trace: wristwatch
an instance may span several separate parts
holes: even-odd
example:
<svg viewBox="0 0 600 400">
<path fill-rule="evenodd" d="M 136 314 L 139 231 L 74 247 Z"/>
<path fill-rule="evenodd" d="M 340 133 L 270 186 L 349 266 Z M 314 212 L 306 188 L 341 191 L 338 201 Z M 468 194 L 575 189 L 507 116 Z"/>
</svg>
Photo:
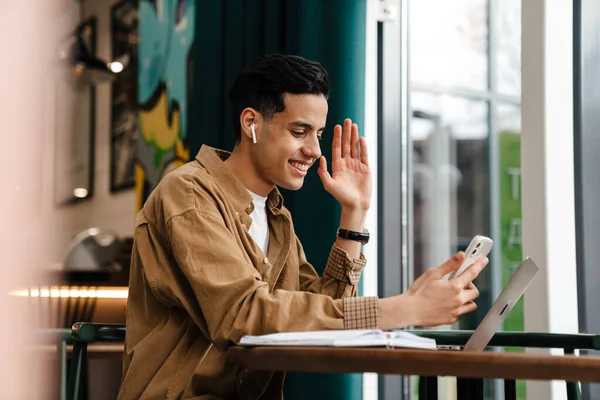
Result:
<svg viewBox="0 0 600 400">
<path fill-rule="evenodd" d="M 340 228 L 337 232 L 337 237 L 349 240 L 357 241 L 364 245 L 368 243 L 370 235 L 367 229 L 362 232 L 358 232 Z"/>
</svg>

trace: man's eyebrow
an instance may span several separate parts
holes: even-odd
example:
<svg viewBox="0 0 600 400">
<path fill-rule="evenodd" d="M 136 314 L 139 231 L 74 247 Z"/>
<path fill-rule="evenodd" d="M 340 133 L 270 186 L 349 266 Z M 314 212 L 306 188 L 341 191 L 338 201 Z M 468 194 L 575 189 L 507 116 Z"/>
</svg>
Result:
<svg viewBox="0 0 600 400">
<path fill-rule="evenodd" d="M 289 123 L 290 126 L 293 126 L 305 128 L 312 130 L 313 128 L 313 126 L 309 123 L 301 120 L 297 120 Z M 323 127 L 319 128 L 319 132 L 320 131 L 325 129 L 325 127 Z"/>
</svg>

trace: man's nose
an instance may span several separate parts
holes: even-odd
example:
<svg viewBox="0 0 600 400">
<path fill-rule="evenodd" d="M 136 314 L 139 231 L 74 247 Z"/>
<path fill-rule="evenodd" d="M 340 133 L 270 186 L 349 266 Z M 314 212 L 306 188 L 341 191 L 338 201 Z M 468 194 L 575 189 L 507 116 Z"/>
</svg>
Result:
<svg viewBox="0 0 600 400">
<path fill-rule="evenodd" d="M 321 153 L 320 142 L 317 135 L 311 135 L 307 140 L 307 142 L 303 149 L 304 155 L 313 159 L 313 160 L 317 160 L 321 157 Z"/>
</svg>

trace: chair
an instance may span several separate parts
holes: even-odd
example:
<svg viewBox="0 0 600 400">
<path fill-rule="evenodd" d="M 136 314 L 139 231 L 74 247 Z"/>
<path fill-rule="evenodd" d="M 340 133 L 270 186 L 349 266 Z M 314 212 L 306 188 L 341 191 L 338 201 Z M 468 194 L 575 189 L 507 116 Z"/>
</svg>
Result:
<svg viewBox="0 0 600 400">
<path fill-rule="evenodd" d="M 588 334 L 564 334 L 521 332 L 496 332 L 487 347 L 508 347 L 531 348 L 563 349 L 565 354 L 574 354 L 576 350 L 600 350 L 600 335 Z M 421 336 L 435 339 L 438 345 L 462 346 L 466 344 L 473 332 L 465 330 L 449 331 L 423 330 L 412 330 L 411 332 Z M 463 394 L 461 398 L 483 398 L 483 379 L 466 379 L 458 378 L 457 383 L 457 390 Z M 437 399 L 437 377 L 420 377 L 419 384 L 419 399 Z M 504 383 L 505 399 L 510 400 L 516 399 L 516 380 L 505 379 Z M 578 382 L 566 382 L 568 400 L 580 400 L 581 396 Z"/>
<path fill-rule="evenodd" d="M 84 320 L 91 320 L 94 313 L 97 299 L 86 294 L 81 296 L 81 286 L 59 285 L 52 285 L 47 282 L 56 280 L 54 275 L 50 274 L 50 278 L 46 278 L 47 273 L 43 273 L 40 283 L 23 290 L 18 290 L 10 294 L 14 296 L 24 298 L 35 319 L 37 344 L 43 343 L 45 345 L 56 346 L 57 354 L 58 385 L 56 394 L 58 399 L 63 400 L 67 399 L 67 372 L 68 366 L 67 345 L 72 344 L 71 327 L 74 322 Z M 87 292 L 95 291 L 95 287 L 88 287 Z"/>
<path fill-rule="evenodd" d="M 72 343 L 71 330 L 58 328 L 45 328 L 40 330 L 40 338 L 42 343 L 52 345 L 56 345 L 57 355 L 57 366 L 59 381 L 57 391 L 58 399 L 63 400 L 67 399 L 66 387 L 67 379 L 67 345 Z"/>
<path fill-rule="evenodd" d="M 125 336 L 125 325 L 113 324 L 103 324 L 82 322 L 78 322 L 73 325 L 70 333 L 73 341 L 73 351 L 67 386 L 67 400 L 80 400 L 83 386 L 82 381 L 84 376 L 87 364 L 87 347 L 89 343 L 98 342 L 124 342 Z"/>
</svg>

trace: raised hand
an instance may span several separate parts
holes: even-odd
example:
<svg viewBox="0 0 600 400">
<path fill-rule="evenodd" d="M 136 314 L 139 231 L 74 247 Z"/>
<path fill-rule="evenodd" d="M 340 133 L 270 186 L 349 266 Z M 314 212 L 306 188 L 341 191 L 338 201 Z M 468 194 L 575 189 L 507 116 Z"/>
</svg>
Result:
<svg viewBox="0 0 600 400">
<path fill-rule="evenodd" d="M 369 166 L 367 146 L 364 138 L 359 138 L 358 126 L 349 119 L 345 119 L 343 128 L 339 125 L 335 125 L 332 149 L 332 170 L 330 175 L 327 169 L 327 163 L 325 157 L 321 156 L 318 172 L 325 188 L 341 205 L 343 209 L 365 211 L 369 209 L 372 189 L 371 171 Z"/>
</svg>

